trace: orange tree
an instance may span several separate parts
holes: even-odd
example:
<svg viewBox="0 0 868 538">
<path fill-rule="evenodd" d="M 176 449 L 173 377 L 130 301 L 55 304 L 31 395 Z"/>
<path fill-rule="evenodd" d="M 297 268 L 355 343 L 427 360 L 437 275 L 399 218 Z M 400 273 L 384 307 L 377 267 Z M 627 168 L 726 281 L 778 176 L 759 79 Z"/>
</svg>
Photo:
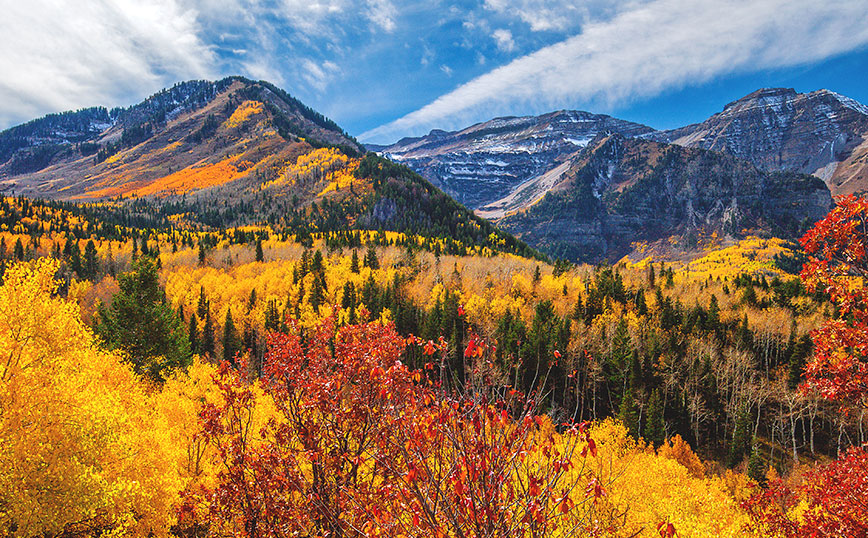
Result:
<svg viewBox="0 0 868 538">
<path fill-rule="evenodd" d="M 607 525 L 592 510 L 605 491 L 586 461 L 595 457 L 596 448 L 583 425 L 567 426 L 563 435 L 556 433 L 549 420 L 537 414 L 535 403 L 513 391 L 466 394 L 446 394 L 433 379 L 433 369 L 412 372 L 399 359 L 407 343 L 390 324 L 371 323 L 337 328 L 333 316 L 322 321 L 310 335 L 292 325 L 288 334 L 271 334 L 262 383 L 279 413 L 259 432 L 251 427 L 255 401 L 250 386 L 224 362 L 217 379 L 223 394 L 223 403 L 202 407 L 203 435 L 216 447 L 222 467 L 215 487 L 187 490 L 179 519 L 189 529 L 209 529 L 213 535 L 231 534 L 246 536 L 439 536 L 472 537 L 569 535 L 578 531 Z M 447 346 L 409 340 L 431 356 Z M 484 346 L 474 343 L 466 358 L 484 361 Z"/>
<path fill-rule="evenodd" d="M 804 249 L 812 258 L 804 265 L 801 276 L 808 290 L 827 294 L 836 308 L 836 315 L 813 333 L 814 356 L 805 368 L 804 391 L 818 391 L 827 399 L 840 403 L 845 410 L 854 407 L 865 407 L 868 402 L 868 300 L 864 280 L 868 273 L 868 200 L 852 196 L 839 198 L 837 206 L 800 239 Z M 777 481 L 748 500 L 745 505 L 752 518 L 755 530 L 774 536 L 833 536 L 866 537 L 868 533 L 868 454 L 864 448 L 851 448 L 839 460 L 813 470 L 800 485 L 791 487 Z"/>
</svg>

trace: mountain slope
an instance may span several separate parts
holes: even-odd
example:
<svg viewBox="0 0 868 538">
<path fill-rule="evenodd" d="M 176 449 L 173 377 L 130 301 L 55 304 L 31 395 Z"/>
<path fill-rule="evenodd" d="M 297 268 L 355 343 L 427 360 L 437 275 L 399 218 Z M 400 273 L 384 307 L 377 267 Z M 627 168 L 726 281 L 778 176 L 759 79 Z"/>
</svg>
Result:
<svg viewBox="0 0 868 538">
<path fill-rule="evenodd" d="M 725 106 L 723 110 L 701 123 L 649 135 L 654 139 L 686 146 L 725 152 L 751 162 L 765 170 L 789 170 L 816 175 L 824 180 L 835 195 L 868 190 L 868 143 L 868 107 L 849 98 L 827 90 L 801 94 L 791 89 L 774 88 L 759 90 Z"/>
<path fill-rule="evenodd" d="M 524 194 L 519 198 L 533 200 L 538 193 L 547 190 L 544 176 L 600 133 L 613 132 L 634 136 L 652 132 L 649 127 L 606 116 L 577 111 L 560 111 L 538 116 L 497 118 L 454 132 L 434 130 L 429 135 L 418 138 L 406 138 L 390 146 L 374 146 L 370 148 L 395 161 L 406 164 L 462 203 L 472 208 L 478 208 L 499 200 L 522 185 Z M 529 185 L 535 180 L 544 182 L 542 188 Z"/>
<path fill-rule="evenodd" d="M 765 172 L 742 160 L 715 152 L 611 135 L 597 138 L 574 160 L 549 193 L 534 205 L 505 217 L 497 223 L 533 246 L 553 256 L 584 261 L 616 260 L 629 253 L 640 243 L 663 241 L 686 248 L 694 247 L 703 237 L 731 235 L 738 236 L 765 230 L 787 238 L 798 232 L 803 224 L 820 218 L 831 208 L 831 197 L 823 182 L 814 177 L 791 172 L 777 173 Z"/>
<path fill-rule="evenodd" d="M 147 221 L 163 227 L 167 223 L 215 228 L 267 223 L 284 234 L 303 238 L 313 233 L 341 233 L 360 229 L 393 231 L 449 239 L 444 248 L 453 253 L 472 246 L 538 256 L 526 246 L 466 209 L 409 169 L 372 155 L 362 158 L 363 148 L 336 124 L 267 82 L 232 77 L 216 82 L 196 81 L 181 83 L 127 109 L 96 108 L 48 116 L 0 133 L 0 191 L 33 197 L 81 202 L 100 201 L 110 222 Z"/>
<path fill-rule="evenodd" d="M 268 83 L 232 77 L 216 82 L 195 81 L 179 84 L 127 109 L 95 109 L 46 117 L 0 133 L 0 159 L 0 188 L 26 195 L 71 199 L 94 199 L 118 196 L 179 195 L 252 176 L 267 177 L 274 160 L 288 160 L 314 147 L 334 145 L 355 156 L 361 148 L 333 123 Z M 191 172 L 178 176 L 174 174 L 186 169 Z"/>
</svg>

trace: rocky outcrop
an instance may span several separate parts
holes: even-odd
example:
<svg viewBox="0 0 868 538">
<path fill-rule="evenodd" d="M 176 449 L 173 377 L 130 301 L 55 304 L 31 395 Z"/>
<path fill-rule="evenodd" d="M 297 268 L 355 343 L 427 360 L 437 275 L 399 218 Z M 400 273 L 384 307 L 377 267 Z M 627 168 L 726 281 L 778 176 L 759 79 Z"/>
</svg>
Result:
<svg viewBox="0 0 868 538">
<path fill-rule="evenodd" d="M 435 130 L 425 137 L 404 139 L 390 146 L 373 148 L 392 160 L 408 165 L 463 204 L 474 209 L 499 200 L 513 192 L 521 185 L 555 168 L 601 133 L 616 133 L 633 136 L 651 133 L 652 128 L 607 116 L 578 111 L 559 111 L 539 116 L 498 118 L 454 132 Z"/>
<path fill-rule="evenodd" d="M 864 145 L 868 136 L 868 107 L 849 98 L 827 90 L 801 94 L 792 89 L 776 88 L 759 90 L 725 106 L 723 110 L 701 123 L 652 134 L 649 138 L 681 145 L 724 152 L 746 160 L 764 170 L 773 171 L 788 170 L 815 175 L 826 181 L 834 195 L 868 190 L 868 178 L 863 165 L 868 149 Z"/>
<path fill-rule="evenodd" d="M 632 250 L 634 243 L 670 240 L 688 246 L 712 234 L 737 236 L 759 232 L 791 237 L 799 233 L 806 223 L 811 223 L 825 215 L 832 205 L 828 188 L 817 177 L 791 172 L 766 172 L 745 161 L 721 153 L 613 135 L 594 140 L 573 162 L 558 184 L 535 205 L 502 218 L 499 224 L 531 245 L 553 256 L 579 261 L 596 262 L 604 259 L 617 260 Z"/>
</svg>

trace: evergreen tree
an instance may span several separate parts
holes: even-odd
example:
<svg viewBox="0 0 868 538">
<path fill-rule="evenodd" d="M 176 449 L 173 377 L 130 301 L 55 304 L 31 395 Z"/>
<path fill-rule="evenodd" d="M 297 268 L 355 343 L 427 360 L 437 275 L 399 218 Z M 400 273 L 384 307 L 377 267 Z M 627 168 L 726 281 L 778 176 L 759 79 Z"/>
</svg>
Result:
<svg viewBox="0 0 868 538">
<path fill-rule="evenodd" d="M 761 454 L 759 443 L 755 437 L 752 443 L 751 453 L 748 462 L 748 467 L 747 472 L 749 477 L 755 481 L 761 486 L 765 487 L 766 483 L 766 466 Z"/>
<path fill-rule="evenodd" d="M 364 259 L 364 266 L 374 270 L 379 269 L 379 261 L 373 243 L 369 243 L 366 255 Z"/>
<path fill-rule="evenodd" d="M 267 304 L 265 312 L 264 328 L 268 332 L 279 331 L 281 324 L 280 314 L 277 307 L 277 303 L 275 299 L 270 299 Z"/>
<path fill-rule="evenodd" d="M 652 392 L 648 405 L 648 409 L 644 426 L 644 436 L 645 440 L 651 443 L 656 447 L 661 445 L 665 440 L 665 429 L 664 412 L 662 398 L 659 389 L 655 388 Z"/>
<path fill-rule="evenodd" d="M 18 238 L 14 246 L 13 252 L 15 259 L 20 260 L 18 261 L 23 261 L 25 256 L 24 250 L 22 242 L 20 238 Z M 5 244 L 4 247 L 5 250 Z"/>
<path fill-rule="evenodd" d="M 353 250 L 351 259 L 350 272 L 358 274 L 360 269 L 359 266 L 359 260 L 357 251 Z"/>
<path fill-rule="evenodd" d="M 182 322 L 165 301 L 165 294 L 159 283 L 156 267 L 152 259 L 143 257 L 133 263 L 131 271 L 120 275 L 117 280 L 121 291 L 114 295 L 110 308 L 99 307 L 96 330 L 110 348 L 123 350 L 133 365 L 136 372 L 160 381 L 170 370 L 188 365 L 191 358 L 189 340 Z"/>
<path fill-rule="evenodd" d="M 247 309 L 248 314 L 255 306 L 257 299 L 256 289 L 252 287 L 248 300 Z"/>
<path fill-rule="evenodd" d="M 195 314 L 191 314 L 190 317 L 188 331 L 188 337 L 190 344 L 191 354 L 200 354 L 199 343 L 199 339 L 197 319 Z"/>
<path fill-rule="evenodd" d="M 634 389 L 632 386 L 625 391 L 621 401 L 618 416 L 628 430 L 631 436 L 638 438 L 640 434 L 639 421 L 639 412 Z"/>
<path fill-rule="evenodd" d="M 93 241 L 89 239 L 84 251 L 84 258 L 82 278 L 92 281 L 97 277 L 98 271 L 98 266 L 97 251 Z"/>
<path fill-rule="evenodd" d="M 351 326 L 357 323 L 356 312 L 356 298 L 355 287 L 351 281 L 347 281 L 344 286 L 342 298 L 342 308 L 347 310 L 349 312 L 348 316 L 349 316 L 348 322 Z"/>
<path fill-rule="evenodd" d="M 231 313 L 231 307 L 227 311 L 224 325 L 223 340 L 223 360 L 224 360 L 234 363 L 236 354 L 240 351 L 240 345 L 238 333 L 233 321 Z"/>
<path fill-rule="evenodd" d="M 70 248 L 69 265 L 71 270 L 74 272 L 80 277 L 82 276 L 83 270 L 81 259 L 81 255 L 79 247 L 77 241 L 72 241 Z"/>
<path fill-rule="evenodd" d="M 206 314 L 209 310 L 209 303 L 205 297 L 204 291 L 204 287 L 200 285 L 200 293 L 198 301 L 197 310 L 198 317 L 201 319 L 204 319 Z"/>
<path fill-rule="evenodd" d="M 200 345 L 200 353 L 206 356 L 213 357 L 215 350 L 215 339 L 212 319 L 210 314 L 210 310 L 206 310 L 204 325 L 203 327 Z"/>
<path fill-rule="evenodd" d="M 259 239 L 256 242 L 255 261 L 260 262 L 264 261 L 264 254 L 263 250 L 262 241 L 263 240 Z"/>
</svg>

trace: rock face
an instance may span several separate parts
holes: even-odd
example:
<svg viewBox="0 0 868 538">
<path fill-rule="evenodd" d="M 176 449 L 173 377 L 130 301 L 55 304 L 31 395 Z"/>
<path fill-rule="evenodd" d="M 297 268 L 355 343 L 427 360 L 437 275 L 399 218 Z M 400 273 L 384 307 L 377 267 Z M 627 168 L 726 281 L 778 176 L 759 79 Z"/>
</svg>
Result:
<svg viewBox="0 0 868 538">
<path fill-rule="evenodd" d="M 868 171 L 866 165 L 868 154 L 868 107 L 849 98 L 827 90 L 801 94 L 792 89 L 776 88 L 759 90 L 725 106 L 723 110 L 701 123 L 649 135 L 652 139 L 688 146 L 724 152 L 749 161 L 764 170 L 773 171 L 789 170 L 815 175 L 826 181 L 834 195 L 868 191 Z"/>
<path fill-rule="evenodd" d="M 393 145 L 370 147 L 392 160 L 408 165 L 463 204 L 475 209 L 496 201 L 513 192 L 521 185 L 540 177 L 561 164 L 570 156 L 580 150 L 599 134 L 612 132 L 630 136 L 652 133 L 652 128 L 607 116 L 578 111 L 559 111 L 539 116 L 498 118 L 454 132 L 435 130 L 423 137 L 402 139 Z"/>
<path fill-rule="evenodd" d="M 831 195 L 823 182 L 816 177 L 792 172 L 765 172 L 745 161 L 718 152 L 610 135 L 597 138 L 576 158 L 554 186 L 538 203 L 500 219 L 499 224 L 531 245 L 553 256 L 578 261 L 597 262 L 604 259 L 617 260 L 631 251 L 635 243 L 668 240 L 689 248 L 701 238 L 712 235 L 740 235 L 755 230 L 768 231 L 784 237 L 796 234 L 805 221 L 813 222 L 826 214 L 831 206 Z"/>
</svg>

